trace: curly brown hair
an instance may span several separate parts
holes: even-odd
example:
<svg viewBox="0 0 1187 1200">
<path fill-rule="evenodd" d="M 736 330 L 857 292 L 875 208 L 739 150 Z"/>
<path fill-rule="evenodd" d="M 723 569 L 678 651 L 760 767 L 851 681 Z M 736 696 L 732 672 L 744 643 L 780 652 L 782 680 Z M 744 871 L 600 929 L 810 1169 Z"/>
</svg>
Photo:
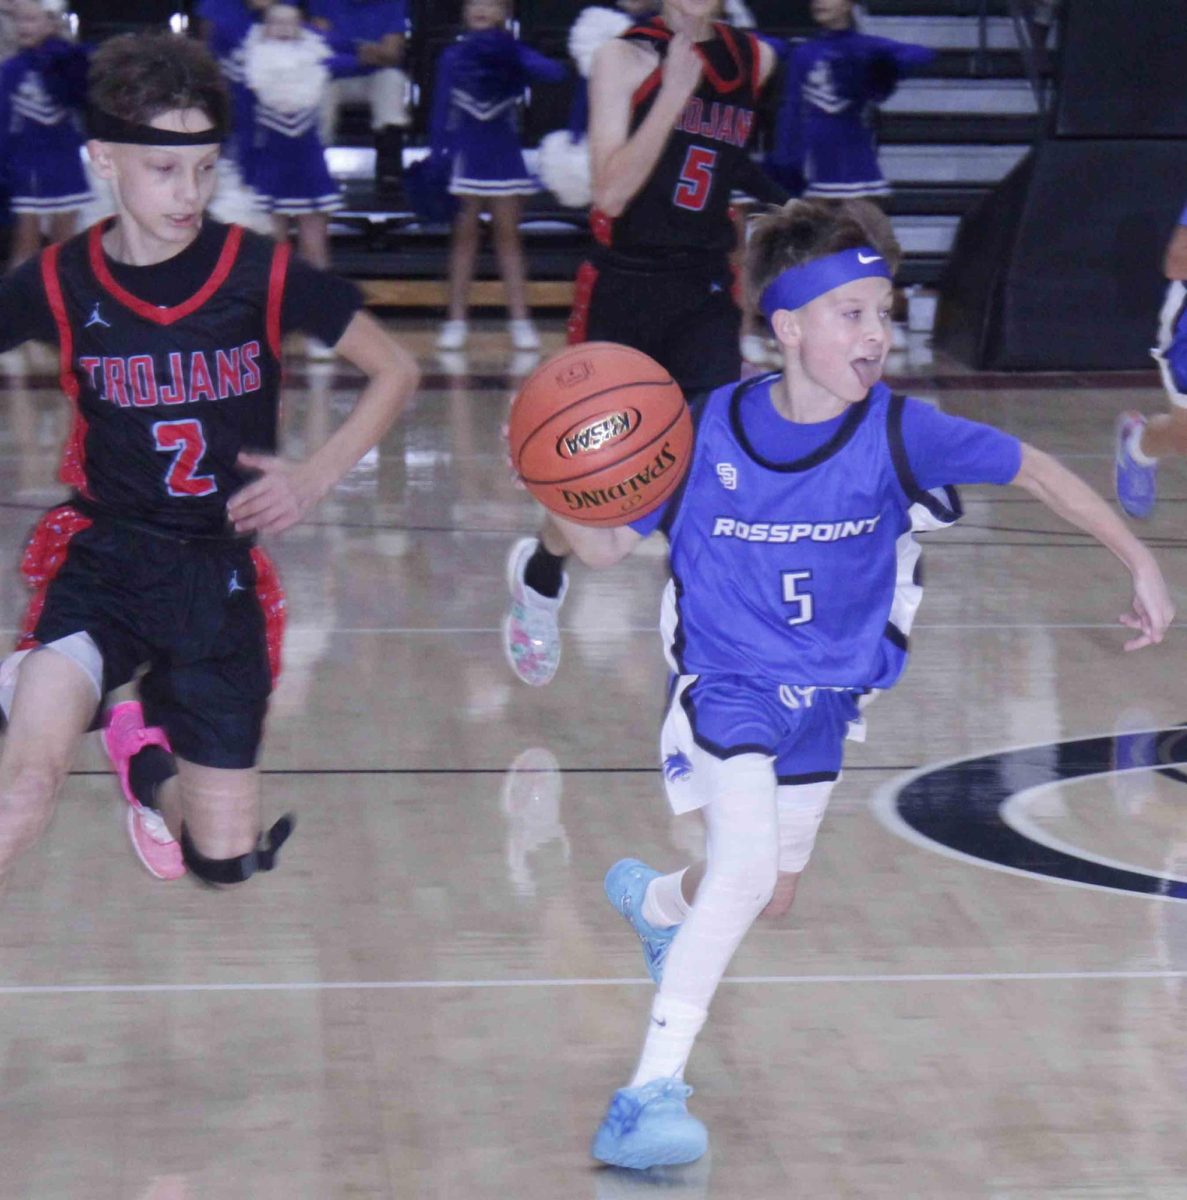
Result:
<svg viewBox="0 0 1187 1200">
<path fill-rule="evenodd" d="M 883 256 L 893 273 L 897 269 L 903 253 L 885 213 L 873 203 L 863 200 L 795 199 L 756 220 L 748 241 L 746 256 L 746 277 L 751 299 L 756 302 L 768 285 L 785 270 L 845 250 L 870 246 Z"/>
<path fill-rule="evenodd" d="M 204 112 L 218 129 L 226 129 L 230 118 L 227 89 L 215 60 L 201 44 L 183 35 L 154 31 L 119 35 L 100 44 L 91 61 L 88 80 L 88 101 L 91 106 L 127 121 L 146 124 L 163 113 L 194 108 Z"/>
</svg>

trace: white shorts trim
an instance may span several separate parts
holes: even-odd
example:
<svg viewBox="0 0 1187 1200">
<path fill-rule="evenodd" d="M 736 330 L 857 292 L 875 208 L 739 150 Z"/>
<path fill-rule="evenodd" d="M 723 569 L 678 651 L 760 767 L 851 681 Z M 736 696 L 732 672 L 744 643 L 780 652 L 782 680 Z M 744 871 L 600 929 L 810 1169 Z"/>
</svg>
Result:
<svg viewBox="0 0 1187 1200">
<path fill-rule="evenodd" d="M 90 191 L 73 195 L 47 198 L 13 196 L 10 201 L 10 210 L 14 213 L 24 213 L 42 215 L 50 215 L 58 213 L 75 211 L 90 203 L 95 199 Z"/>
<path fill-rule="evenodd" d="M 459 195 L 499 196 L 504 195 L 533 195 L 543 190 L 539 183 L 531 179 L 492 181 L 477 180 L 460 177 L 451 181 L 448 189 L 450 194 Z"/>
<path fill-rule="evenodd" d="M 1160 311 L 1156 346 L 1151 351 L 1159 370 L 1164 388 L 1172 405 L 1176 407 L 1187 408 L 1187 395 L 1178 390 L 1165 354 L 1174 340 L 1176 319 L 1187 303 L 1187 288 L 1183 281 L 1172 281 L 1167 288 L 1163 304 Z"/>
<path fill-rule="evenodd" d="M 329 213 L 340 209 L 344 203 L 342 197 L 336 194 L 310 199 L 294 199 L 282 198 L 274 199 L 265 196 L 261 198 L 262 205 L 269 213 L 280 216 L 295 216 L 316 213 Z"/>
<path fill-rule="evenodd" d="M 890 184 L 884 180 L 847 183 L 813 183 L 808 185 L 803 192 L 804 197 L 834 197 L 838 196 L 853 198 L 867 196 L 883 196 L 891 194 Z"/>
<path fill-rule="evenodd" d="M 101 654 L 90 634 L 80 631 L 45 645 L 15 652 L 0 662 L 0 705 L 6 717 L 10 714 L 21 666 L 27 655 L 47 650 L 56 652 L 76 663 L 87 677 L 95 690 L 97 703 L 103 697 L 103 663 Z"/>
</svg>

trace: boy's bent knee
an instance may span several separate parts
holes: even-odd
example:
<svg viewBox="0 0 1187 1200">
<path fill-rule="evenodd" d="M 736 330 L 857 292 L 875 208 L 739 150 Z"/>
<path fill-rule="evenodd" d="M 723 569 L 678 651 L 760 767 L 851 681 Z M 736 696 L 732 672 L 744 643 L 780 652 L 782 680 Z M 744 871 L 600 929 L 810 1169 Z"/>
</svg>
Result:
<svg viewBox="0 0 1187 1200">
<path fill-rule="evenodd" d="M 226 858 L 207 857 L 195 844 L 186 825 L 182 825 L 180 842 L 184 863 L 191 873 L 201 881 L 212 886 L 224 886 L 244 882 L 257 872 L 273 870 L 277 864 L 279 850 L 295 828 L 295 819 L 290 813 L 282 817 L 265 833 L 260 834 L 254 847 L 246 853 Z"/>
</svg>

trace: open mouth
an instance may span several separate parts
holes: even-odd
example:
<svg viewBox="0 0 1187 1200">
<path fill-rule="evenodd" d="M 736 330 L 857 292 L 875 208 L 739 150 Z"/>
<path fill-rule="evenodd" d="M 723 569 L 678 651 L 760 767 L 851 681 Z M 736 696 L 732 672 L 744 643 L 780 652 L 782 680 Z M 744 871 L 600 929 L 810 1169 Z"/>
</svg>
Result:
<svg viewBox="0 0 1187 1200">
<path fill-rule="evenodd" d="M 872 356 L 857 358 L 851 364 L 863 387 L 869 389 L 881 378 L 883 366 L 881 354 Z"/>
</svg>

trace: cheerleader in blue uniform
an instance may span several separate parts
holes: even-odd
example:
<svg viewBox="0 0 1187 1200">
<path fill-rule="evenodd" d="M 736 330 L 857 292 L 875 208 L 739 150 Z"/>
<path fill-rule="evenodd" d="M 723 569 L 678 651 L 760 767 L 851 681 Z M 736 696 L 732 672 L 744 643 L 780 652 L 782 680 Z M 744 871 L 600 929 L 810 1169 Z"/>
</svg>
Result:
<svg viewBox="0 0 1187 1200">
<path fill-rule="evenodd" d="M 266 0 L 197 0 L 195 15 L 199 22 L 202 35 L 227 82 L 232 104 L 232 126 L 226 152 L 245 183 L 250 184 L 250 146 L 254 115 L 254 96 L 244 79 L 244 61 L 245 39 L 266 4 Z"/>
<path fill-rule="evenodd" d="M 517 113 L 528 81 L 560 82 L 568 72 L 565 66 L 518 43 L 505 27 L 510 15 L 510 0 L 466 0 L 463 19 L 468 33 L 443 53 L 438 66 L 431 134 L 433 155 L 446 156 L 453 162 L 448 191 L 459 199 L 451 244 L 449 318 L 442 327 L 437 344 L 443 350 L 458 350 L 466 343 L 468 294 L 478 248 L 480 215 L 484 209 L 491 213 L 496 255 L 507 294 L 512 344 L 518 350 L 537 350 L 540 342 L 528 315 L 524 260 L 518 229 L 523 197 L 541 191 L 541 185 L 525 165 L 517 128 Z"/>
<path fill-rule="evenodd" d="M 42 218 L 46 218 L 51 241 L 65 240 L 74 233 L 78 210 L 92 199 L 82 164 L 81 110 L 85 100 L 87 50 L 60 37 L 57 13 L 48 0 L 13 0 L 11 11 L 18 52 L 0 66 L 0 154 L 15 222 L 9 269 L 32 256 L 40 250 Z"/>
<path fill-rule="evenodd" d="M 253 160 L 252 183 L 261 201 L 273 216 L 275 237 L 284 241 L 289 235 L 291 222 L 295 221 L 299 254 L 312 264 L 325 270 L 329 265 L 328 236 L 329 213 L 342 206 L 341 191 L 327 168 L 319 127 L 321 104 L 331 77 L 333 53 L 319 33 L 303 25 L 301 11 L 294 4 L 273 3 L 267 9 L 262 23 L 250 29 L 244 44 L 244 79 L 255 95 L 255 112 L 250 151 Z"/>
<path fill-rule="evenodd" d="M 929 48 L 861 34 L 854 27 L 853 0 L 812 0 L 812 16 L 824 31 L 820 36 L 792 48 L 786 60 L 787 74 L 772 151 L 767 164 L 770 173 L 793 193 L 802 191 L 805 196 L 844 198 L 888 195 L 891 189 L 879 166 L 874 131 L 871 124 L 872 106 L 888 99 L 903 76 L 923 68 L 935 55 Z"/>
</svg>

